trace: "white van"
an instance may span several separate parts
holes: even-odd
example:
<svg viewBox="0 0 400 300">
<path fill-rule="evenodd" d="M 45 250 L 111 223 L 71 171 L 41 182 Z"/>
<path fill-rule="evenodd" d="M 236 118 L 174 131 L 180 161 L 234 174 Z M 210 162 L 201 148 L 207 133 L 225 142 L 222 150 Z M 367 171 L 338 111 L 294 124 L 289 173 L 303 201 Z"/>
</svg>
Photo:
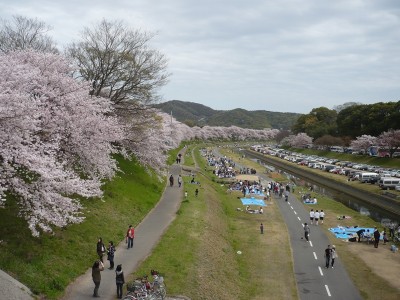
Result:
<svg viewBox="0 0 400 300">
<path fill-rule="evenodd" d="M 379 174 L 378 173 L 368 172 L 364 172 L 360 174 L 358 180 L 362 183 L 368 182 L 372 179 L 373 180 L 377 178 L 378 178 Z"/>
<path fill-rule="evenodd" d="M 382 189 L 395 189 L 396 186 L 400 185 L 400 178 L 390 177 L 384 177 L 379 180 L 379 187 Z"/>
</svg>

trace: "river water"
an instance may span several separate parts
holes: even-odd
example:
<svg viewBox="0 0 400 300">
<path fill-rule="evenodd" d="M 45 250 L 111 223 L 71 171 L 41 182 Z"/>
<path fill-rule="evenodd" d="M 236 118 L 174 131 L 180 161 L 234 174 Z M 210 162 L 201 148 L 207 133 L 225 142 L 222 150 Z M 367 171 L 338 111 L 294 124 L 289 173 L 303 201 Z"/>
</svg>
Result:
<svg viewBox="0 0 400 300">
<path fill-rule="evenodd" d="M 307 180 L 304 179 L 295 174 L 292 174 L 269 165 L 259 161 L 258 159 L 251 159 L 260 164 L 270 170 L 275 170 L 279 172 L 285 176 L 297 186 L 304 186 L 311 187 L 316 192 L 325 195 L 334 200 L 342 203 L 348 207 L 360 213 L 360 214 L 368 216 L 374 220 L 381 223 L 383 226 L 387 226 L 392 221 L 397 224 L 399 224 L 400 220 L 399 216 L 381 208 L 377 207 L 358 199 L 353 198 L 348 195 L 335 190 L 330 189 L 318 183 Z"/>
</svg>

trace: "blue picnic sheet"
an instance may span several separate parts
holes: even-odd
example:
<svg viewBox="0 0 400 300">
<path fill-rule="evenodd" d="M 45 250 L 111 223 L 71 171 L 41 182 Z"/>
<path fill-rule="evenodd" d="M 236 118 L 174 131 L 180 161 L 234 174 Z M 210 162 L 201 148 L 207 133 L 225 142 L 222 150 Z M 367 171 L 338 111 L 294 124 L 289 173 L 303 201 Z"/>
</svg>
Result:
<svg viewBox="0 0 400 300">
<path fill-rule="evenodd" d="M 372 237 L 373 236 L 374 228 L 358 227 L 353 227 L 337 226 L 339 227 L 329 228 L 329 229 L 335 236 L 337 238 L 346 239 L 351 237 L 356 234 L 356 232 L 362 229 L 366 230 L 365 231 L 365 233 L 368 229 Z"/>
<path fill-rule="evenodd" d="M 265 201 L 261 199 L 257 199 L 253 197 L 251 198 L 241 198 L 242 204 L 245 205 L 251 205 L 262 206 L 266 206 L 265 202 L 263 202 Z"/>
<path fill-rule="evenodd" d="M 317 204 L 318 203 L 310 202 L 303 201 L 304 204 L 313 205 Z"/>
</svg>

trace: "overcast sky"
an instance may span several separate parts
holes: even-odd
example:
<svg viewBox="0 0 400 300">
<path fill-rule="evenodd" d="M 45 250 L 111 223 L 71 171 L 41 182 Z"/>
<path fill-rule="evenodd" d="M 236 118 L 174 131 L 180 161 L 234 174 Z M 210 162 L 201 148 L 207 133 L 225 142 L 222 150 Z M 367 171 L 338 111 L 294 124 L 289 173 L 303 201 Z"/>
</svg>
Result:
<svg viewBox="0 0 400 300">
<path fill-rule="evenodd" d="M 96 0 L 0 0 L 0 17 L 7 19 L 16 14 L 39 19 L 54 27 L 50 33 L 61 47 L 79 38 L 79 33 L 83 27 L 92 25 L 104 18 L 111 20 L 123 20 L 132 28 L 159 33 L 150 44 L 165 54 L 169 61 L 170 82 L 160 91 L 164 102 L 173 99 L 200 103 L 215 109 L 225 110 L 239 108 L 254 110 L 307 113 L 313 108 L 324 106 L 329 108 L 348 102 L 374 103 L 400 100 L 400 0 L 376 0 L 372 1 L 354 0 L 263 0 Z"/>
</svg>

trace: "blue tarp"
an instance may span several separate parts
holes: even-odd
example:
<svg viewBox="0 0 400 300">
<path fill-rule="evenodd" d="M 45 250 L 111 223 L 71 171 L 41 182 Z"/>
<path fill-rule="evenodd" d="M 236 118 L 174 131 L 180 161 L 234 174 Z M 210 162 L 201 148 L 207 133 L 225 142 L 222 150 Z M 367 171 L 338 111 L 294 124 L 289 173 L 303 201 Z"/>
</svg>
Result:
<svg viewBox="0 0 400 300">
<path fill-rule="evenodd" d="M 245 205 L 253 205 L 262 206 L 266 206 L 265 201 L 261 199 L 257 199 L 252 197 L 253 198 L 241 198 L 242 204 Z"/>
<path fill-rule="evenodd" d="M 374 228 L 358 227 L 345 227 L 339 226 L 341 227 L 329 228 L 329 229 L 334 235 L 335 233 L 336 238 L 340 238 L 345 239 L 353 236 L 358 230 L 363 229 L 366 231 L 369 230 L 370 233 L 373 238 L 373 236 Z M 383 238 L 382 236 L 381 239 Z"/>
</svg>

